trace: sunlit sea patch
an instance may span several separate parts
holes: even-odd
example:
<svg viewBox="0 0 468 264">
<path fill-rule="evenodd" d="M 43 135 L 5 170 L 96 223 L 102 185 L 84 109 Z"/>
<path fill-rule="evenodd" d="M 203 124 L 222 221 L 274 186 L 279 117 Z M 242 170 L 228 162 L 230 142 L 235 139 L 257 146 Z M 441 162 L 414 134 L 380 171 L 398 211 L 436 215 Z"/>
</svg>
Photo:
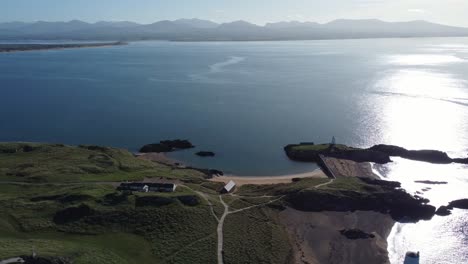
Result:
<svg viewBox="0 0 468 264">
<path fill-rule="evenodd" d="M 395 65 L 412 66 L 421 66 L 440 65 L 454 63 L 460 63 L 466 61 L 461 58 L 454 55 L 448 55 L 426 54 L 413 54 L 409 55 L 396 55 L 390 56 L 386 58 L 386 63 Z"/>
</svg>

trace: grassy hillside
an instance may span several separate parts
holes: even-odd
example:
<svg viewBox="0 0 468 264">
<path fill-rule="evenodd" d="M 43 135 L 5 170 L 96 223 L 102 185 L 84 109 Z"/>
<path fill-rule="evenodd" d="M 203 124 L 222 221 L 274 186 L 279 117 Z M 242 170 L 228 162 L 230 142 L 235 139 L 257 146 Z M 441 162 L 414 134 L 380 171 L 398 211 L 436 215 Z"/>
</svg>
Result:
<svg viewBox="0 0 468 264">
<path fill-rule="evenodd" d="M 180 185 L 174 193 L 145 193 L 124 194 L 116 191 L 114 182 L 124 180 L 141 180 L 146 177 L 161 177 L 189 182 L 203 182 L 204 175 L 197 171 L 176 169 L 160 164 L 138 159 L 126 150 L 94 146 L 70 146 L 51 144 L 25 143 L 0 143 L 0 230 L 0 259 L 22 255 L 29 255 L 34 247 L 40 256 L 57 256 L 66 257 L 76 263 L 214 263 L 216 258 L 216 221 L 211 216 L 206 202 L 190 189 Z M 89 211 L 81 216 L 75 208 L 85 208 Z M 75 210 L 72 218 L 67 211 Z"/>
<path fill-rule="evenodd" d="M 0 181 L 48 182 L 81 182 L 104 181 L 141 180 L 145 177 L 161 177 L 185 179 L 198 178 L 204 177 L 201 173 L 193 170 L 174 170 L 167 166 L 135 158 L 131 153 L 125 150 L 105 147 L 93 146 L 69 146 L 57 144 L 17 143 L 0 143 Z"/>
</svg>

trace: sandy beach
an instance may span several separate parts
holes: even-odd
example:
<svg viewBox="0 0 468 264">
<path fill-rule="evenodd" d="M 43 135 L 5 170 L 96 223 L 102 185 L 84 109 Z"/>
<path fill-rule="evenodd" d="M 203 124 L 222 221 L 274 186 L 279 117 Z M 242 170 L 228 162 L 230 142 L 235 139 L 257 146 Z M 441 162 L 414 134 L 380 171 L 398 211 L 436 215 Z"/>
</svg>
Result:
<svg viewBox="0 0 468 264">
<path fill-rule="evenodd" d="M 273 184 L 288 183 L 292 182 L 292 179 L 297 178 L 328 178 L 322 170 L 318 169 L 311 172 L 304 173 L 298 174 L 282 175 L 278 176 L 245 176 L 227 175 L 223 176 L 215 177 L 209 180 L 216 182 L 221 182 L 226 183 L 232 180 L 239 186 L 246 185 L 246 184 L 261 185 Z"/>
</svg>

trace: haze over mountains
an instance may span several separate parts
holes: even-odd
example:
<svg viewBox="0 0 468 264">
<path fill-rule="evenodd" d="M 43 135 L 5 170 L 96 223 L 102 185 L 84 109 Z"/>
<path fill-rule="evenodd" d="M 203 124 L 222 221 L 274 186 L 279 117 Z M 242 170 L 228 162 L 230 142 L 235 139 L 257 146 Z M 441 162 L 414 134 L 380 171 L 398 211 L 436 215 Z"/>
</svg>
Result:
<svg viewBox="0 0 468 264">
<path fill-rule="evenodd" d="M 0 40 L 121 40 L 125 41 L 136 40 L 171 40 L 180 41 L 253 40 L 298 40 L 321 39 L 370 38 L 399 37 L 445 37 L 468 36 L 468 28 L 456 27 L 437 24 L 424 21 L 394 22 L 385 22 L 377 19 L 355 20 L 339 19 L 328 23 L 322 24 L 311 22 L 300 22 L 296 21 L 286 22 L 269 23 L 264 26 L 260 26 L 244 21 L 237 21 L 219 24 L 211 21 L 198 19 L 181 19 L 172 21 L 165 20 L 149 24 L 140 24 L 128 21 L 87 23 L 79 20 L 74 20 L 67 22 L 46 22 L 42 21 L 31 23 L 16 22 L 0 23 Z"/>
</svg>

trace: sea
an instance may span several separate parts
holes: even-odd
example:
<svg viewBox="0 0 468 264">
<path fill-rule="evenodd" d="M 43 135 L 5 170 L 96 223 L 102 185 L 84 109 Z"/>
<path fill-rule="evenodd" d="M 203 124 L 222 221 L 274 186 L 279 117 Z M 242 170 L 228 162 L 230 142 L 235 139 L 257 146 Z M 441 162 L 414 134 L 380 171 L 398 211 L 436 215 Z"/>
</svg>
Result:
<svg viewBox="0 0 468 264">
<path fill-rule="evenodd" d="M 171 153 L 171 157 L 193 166 L 220 169 L 229 174 L 256 176 L 279 175 L 308 172 L 317 168 L 314 164 L 294 162 L 287 159 L 282 148 L 288 144 L 303 142 L 327 143 L 335 136 L 336 142 L 365 148 L 381 143 L 398 145 L 410 149 L 435 149 L 445 151 L 452 157 L 468 157 L 468 38 L 407 38 L 403 39 L 379 39 L 255 42 L 179 42 L 157 41 L 135 42 L 126 46 L 6 53 L 0 53 L 0 141 L 25 141 L 107 145 L 137 151 L 142 145 L 166 139 L 189 139 L 197 148 Z M 405 251 L 421 251 L 421 263 L 468 263 L 468 211 L 454 210 L 452 215 L 412 224 L 396 224 L 388 239 L 391 264 L 403 263 Z M 400 181 L 408 192 L 426 197 L 437 207 L 456 199 L 468 198 L 468 167 L 463 165 L 437 165 L 395 158 L 393 163 L 373 167 L 384 179 Z M 201 158 L 193 154 L 201 150 L 216 152 L 215 158 Z M 442 185 L 428 185 L 415 183 L 419 180 L 448 181 Z"/>
</svg>

